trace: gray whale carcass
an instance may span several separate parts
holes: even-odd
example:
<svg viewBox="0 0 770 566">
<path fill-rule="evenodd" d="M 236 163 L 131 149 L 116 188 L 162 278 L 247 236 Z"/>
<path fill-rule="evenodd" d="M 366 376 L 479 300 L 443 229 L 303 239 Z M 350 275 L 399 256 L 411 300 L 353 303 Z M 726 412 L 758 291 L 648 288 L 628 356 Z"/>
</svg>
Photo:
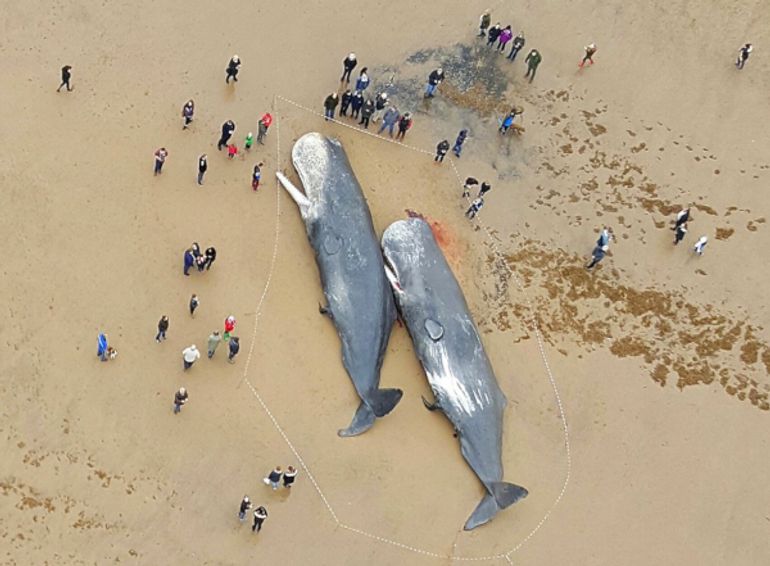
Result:
<svg viewBox="0 0 770 566">
<path fill-rule="evenodd" d="M 435 398 L 433 406 L 423 399 L 429 409 L 440 409 L 453 425 L 459 438 L 462 455 L 480 480 L 487 492 L 463 528 L 470 530 L 491 520 L 500 511 L 528 495 L 526 488 L 503 481 L 501 451 L 503 416 L 507 401 L 499 386 L 462 292 L 436 241 L 429 225 L 419 217 L 394 222 L 383 232 L 382 243 L 387 272 L 401 313 L 412 339 L 416 353 L 423 367 Z"/>
<path fill-rule="evenodd" d="M 376 417 L 383 417 L 397 405 L 404 393 L 399 389 L 379 389 L 380 372 L 386 347 L 397 315 L 392 293 L 384 271 L 384 262 L 367 203 L 341 144 L 318 133 L 306 133 L 293 145 L 292 161 L 304 188 L 304 194 L 281 173 L 276 173 L 279 181 L 298 205 L 310 243 L 314 250 L 327 306 L 322 312 L 332 319 L 342 344 L 343 363 L 362 401 L 349 427 L 337 433 L 341 436 L 353 436 L 363 433 L 373 425 Z"/>
</svg>

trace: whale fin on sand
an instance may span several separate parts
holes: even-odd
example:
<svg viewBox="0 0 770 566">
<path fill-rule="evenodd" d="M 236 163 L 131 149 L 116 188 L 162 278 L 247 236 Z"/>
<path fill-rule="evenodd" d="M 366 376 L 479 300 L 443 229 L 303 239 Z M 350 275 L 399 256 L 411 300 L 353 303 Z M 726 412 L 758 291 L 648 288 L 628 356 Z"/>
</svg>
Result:
<svg viewBox="0 0 770 566">
<path fill-rule="evenodd" d="M 490 485 L 491 493 L 487 493 L 469 518 L 464 526 L 464 530 L 471 530 L 489 521 L 501 510 L 511 505 L 524 498 L 528 495 L 528 491 L 524 488 L 514 484 L 503 482 L 496 482 Z"/>
<path fill-rule="evenodd" d="M 338 431 L 338 435 L 342 437 L 356 436 L 365 432 L 374 425 L 376 418 L 385 416 L 396 406 L 402 397 L 403 391 L 399 389 L 381 389 L 374 392 L 369 399 L 369 402 L 362 402 L 357 410 L 351 423 L 347 429 L 342 429 Z"/>
<path fill-rule="evenodd" d="M 376 417 L 373 411 L 366 402 L 361 402 L 357 410 L 351 423 L 347 429 L 342 429 L 338 430 L 338 436 L 345 437 L 355 436 L 367 431 L 368 429 L 372 427 L 376 419 Z"/>
<path fill-rule="evenodd" d="M 383 417 L 392 411 L 402 398 L 403 390 L 392 388 L 390 389 L 380 389 L 375 392 L 369 400 L 375 415 L 378 417 Z"/>
</svg>

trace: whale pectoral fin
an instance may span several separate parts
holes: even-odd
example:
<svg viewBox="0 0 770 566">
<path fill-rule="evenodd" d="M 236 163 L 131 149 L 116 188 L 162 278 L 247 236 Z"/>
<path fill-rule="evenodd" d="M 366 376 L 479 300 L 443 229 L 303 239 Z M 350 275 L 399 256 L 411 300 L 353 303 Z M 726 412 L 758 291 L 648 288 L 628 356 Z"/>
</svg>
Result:
<svg viewBox="0 0 770 566">
<path fill-rule="evenodd" d="M 280 183 L 303 212 L 310 206 L 310 202 L 306 195 L 299 189 L 281 172 L 277 170 L 276 175 Z"/>
<path fill-rule="evenodd" d="M 328 306 L 325 307 L 319 303 L 319 313 L 328 317 L 333 320 L 333 315 L 329 309 Z"/>
<path fill-rule="evenodd" d="M 338 430 L 338 436 L 345 437 L 355 436 L 361 434 L 371 428 L 376 420 L 376 416 L 373 410 L 364 402 L 362 402 L 357 410 L 351 423 L 348 428 Z"/>
<path fill-rule="evenodd" d="M 432 412 L 436 410 L 441 410 L 441 408 L 438 403 L 438 402 L 431 403 L 423 396 L 421 396 L 422 401 L 424 405 L 428 410 Z"/>
</svg>

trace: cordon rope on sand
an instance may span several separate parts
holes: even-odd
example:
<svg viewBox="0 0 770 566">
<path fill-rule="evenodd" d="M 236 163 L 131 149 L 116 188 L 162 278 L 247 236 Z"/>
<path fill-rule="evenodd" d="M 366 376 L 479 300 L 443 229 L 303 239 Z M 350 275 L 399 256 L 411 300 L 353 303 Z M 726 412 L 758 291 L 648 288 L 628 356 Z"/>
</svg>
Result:
<svg viewBox="0 0 770 566">
<path fill-rule="evenodd" d="M 490 246 L 497 259 L 496 263 L 512 278 L 523 297 L 530 315 L 528 324 L 534 332 L 542 361 L 556 401 L 563 432 L 566 461 L 566 470 L 561 490 L 542 518 L 528 534 L 512 548 L 504 553 L 484 556 L 462 556 L 454 554 L 454 544 L 452 554 L 441 554 L 405 544 L 358 529 L 341 521 L 306 463 L 248 377 L 263 305 L 271 284 L 277 260 L 281 210 L 280 186 L 276 183 L 276 210 L 273 250 L 264 286 L 255 310 L 255 320 L 249 349 L 244 366 L 242 381 L 246 383 L 261 407 L 289 448 L 320 498 L 336 526 L 361 536 L 427 557 L 455 561 L 471 562 L 501 560 L 513 565 L 510 555 L 516 552 L 539 531 L 561 501 L 567 489 L 571 475 L 572 463 L 569 430 L 561 396 L 547 356 L 535 309 L 525 290 L 520 278 L 512 271 L 489 229 L 477 216 L 476 223 L 483 228 Z M 292 100 L 276 95 L 274 99 L 276 151 L 275 170 L 281 170 L 280 151 L 280 121 L 279 100 L 323 119 L 323 115 Z M 333 119 L 328 121 L 388 143 L 394 143 L 410 150 L 429 155 L 433 152 L 402 143 Z M 463 181 L 453 161 L 449 162 L 461 186 Z"/>
</svg>

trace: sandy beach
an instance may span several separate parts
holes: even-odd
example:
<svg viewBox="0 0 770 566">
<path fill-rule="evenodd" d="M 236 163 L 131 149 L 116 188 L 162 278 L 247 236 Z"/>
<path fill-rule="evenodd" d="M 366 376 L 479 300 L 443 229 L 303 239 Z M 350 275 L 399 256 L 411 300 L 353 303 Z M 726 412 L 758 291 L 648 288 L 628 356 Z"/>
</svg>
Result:
<svg viewBox="0 0 770 566">
<path fill-rule="evenodd" d="M 0 337 L 0 564 L 509 564 L 752 565 L 770 562 L 770 493 L 763 486 L 770 471 L 770 310 L 767 301 L 770 157 L 767 4 L 759 1 L 515 3 L 303 3 L 153 2 L 4 4 L 0 58 L 6 80 L 0 92 L 0 201 L 3 253 Z M 276 169 L 297 180 L 289 158 L 293 141 L 313 130 L 341 141 L 367 198 L 378 234 L 410 209 L 428 217 L 467 299 L 508 402 L 502 448 L 506 480 L 528 487 L 529 496 L 477 530 L 461 530 L 484 490 L 462 458 L 449 421 L 422 406 L 431 393 L 405 328 L 394 326 L 381 375 L 382 386 L 403 388 L 403 401 L 362 437 L 338 438 L 360 402 L 341 363 L 339 337 L 317 306 L 324 300 L 316 264 L 297 207 L 275 181 Z M 347 120 L 323 122 L 323 99 L 340 87 L 341 61 L 352 49 L 373 80 L 368 95 L 386 88 L 398 109 L 415 115 L 403 145 Z M 476 37 L 479 14 L 488 7 L 495 21 L 525 32 L 527 45 L 514 63 Z M 242 352 L 228 365 L 224 347 L 206 360 L 206 339 L 233 313 Z M 476 223 L 466 219 L 461 180 L 471 175 L 494 186 Z M 182 253 L 194 241 L 219 252 L 211 271 L 183 276 Z M 236 518 L 244 493 L 270 513 L 258 536 Z M 300 469 L 294 488 L 272 492 L 261 479 L 276 464 Z M 436 143 L 470 129 L 462 157 L 433 163 Z M 592 272 L 583 268 L 604 225 L 615 232 L 609 254 Z M 523 136 L 498 134 L 498 120 L 514 103 L 523 106 Z M 264 144 L 244 152 L 242 140 L 268 110 L 275 118 Z M 221 125 L 233 119 L 240 153 L 233 161 L 215 147 Z M 672 219 L 686 205 L 694 216 L 683 244 L 673 246 Z M 447 72 L 435 99 L 422 99 L 426 76 L 439 65 Z M 96 355 L 97 333 L 106 331 L 119 357 L 103 364 Z M 531 47 L 544 55 L 533 83 L 526 81 L 523 58 Z M 225 84 L 225 66 L 235 52 L 243 62 L 237 84 Z M 180 352 L 194 343 L 205 356 L 184 372 Z M 182 131 L 181 106 L 192 97 L 197 109 L 191 129 Z M 739 47 L 749 41 L 756 46 L 744 70 L 733 65 Z M 579 69 L 584 44 L 597 42 L 596 65 Z M 170 152 L 161 176 L 153 177 L 153 153 L 161 146 Z M 172 414 L 172 397 L 184 385 L 191 398 L 179 415 Z M 72 65 L 72 92 L 55 92 L 64 64 Z M 163 313 L 171 318 L 167 341 L 155 343 L 156 324 Z M 197 157 L 209 154 L 205 185 L 196 185 Z M 251 168 L 264 161 L 260 192 L 251 191 Z M 691 252 L 701 235 L 710 238 L 703 257 Z M 194 319 L 187 310 L 192 292 L 201 298 Z"/>
</svg>

